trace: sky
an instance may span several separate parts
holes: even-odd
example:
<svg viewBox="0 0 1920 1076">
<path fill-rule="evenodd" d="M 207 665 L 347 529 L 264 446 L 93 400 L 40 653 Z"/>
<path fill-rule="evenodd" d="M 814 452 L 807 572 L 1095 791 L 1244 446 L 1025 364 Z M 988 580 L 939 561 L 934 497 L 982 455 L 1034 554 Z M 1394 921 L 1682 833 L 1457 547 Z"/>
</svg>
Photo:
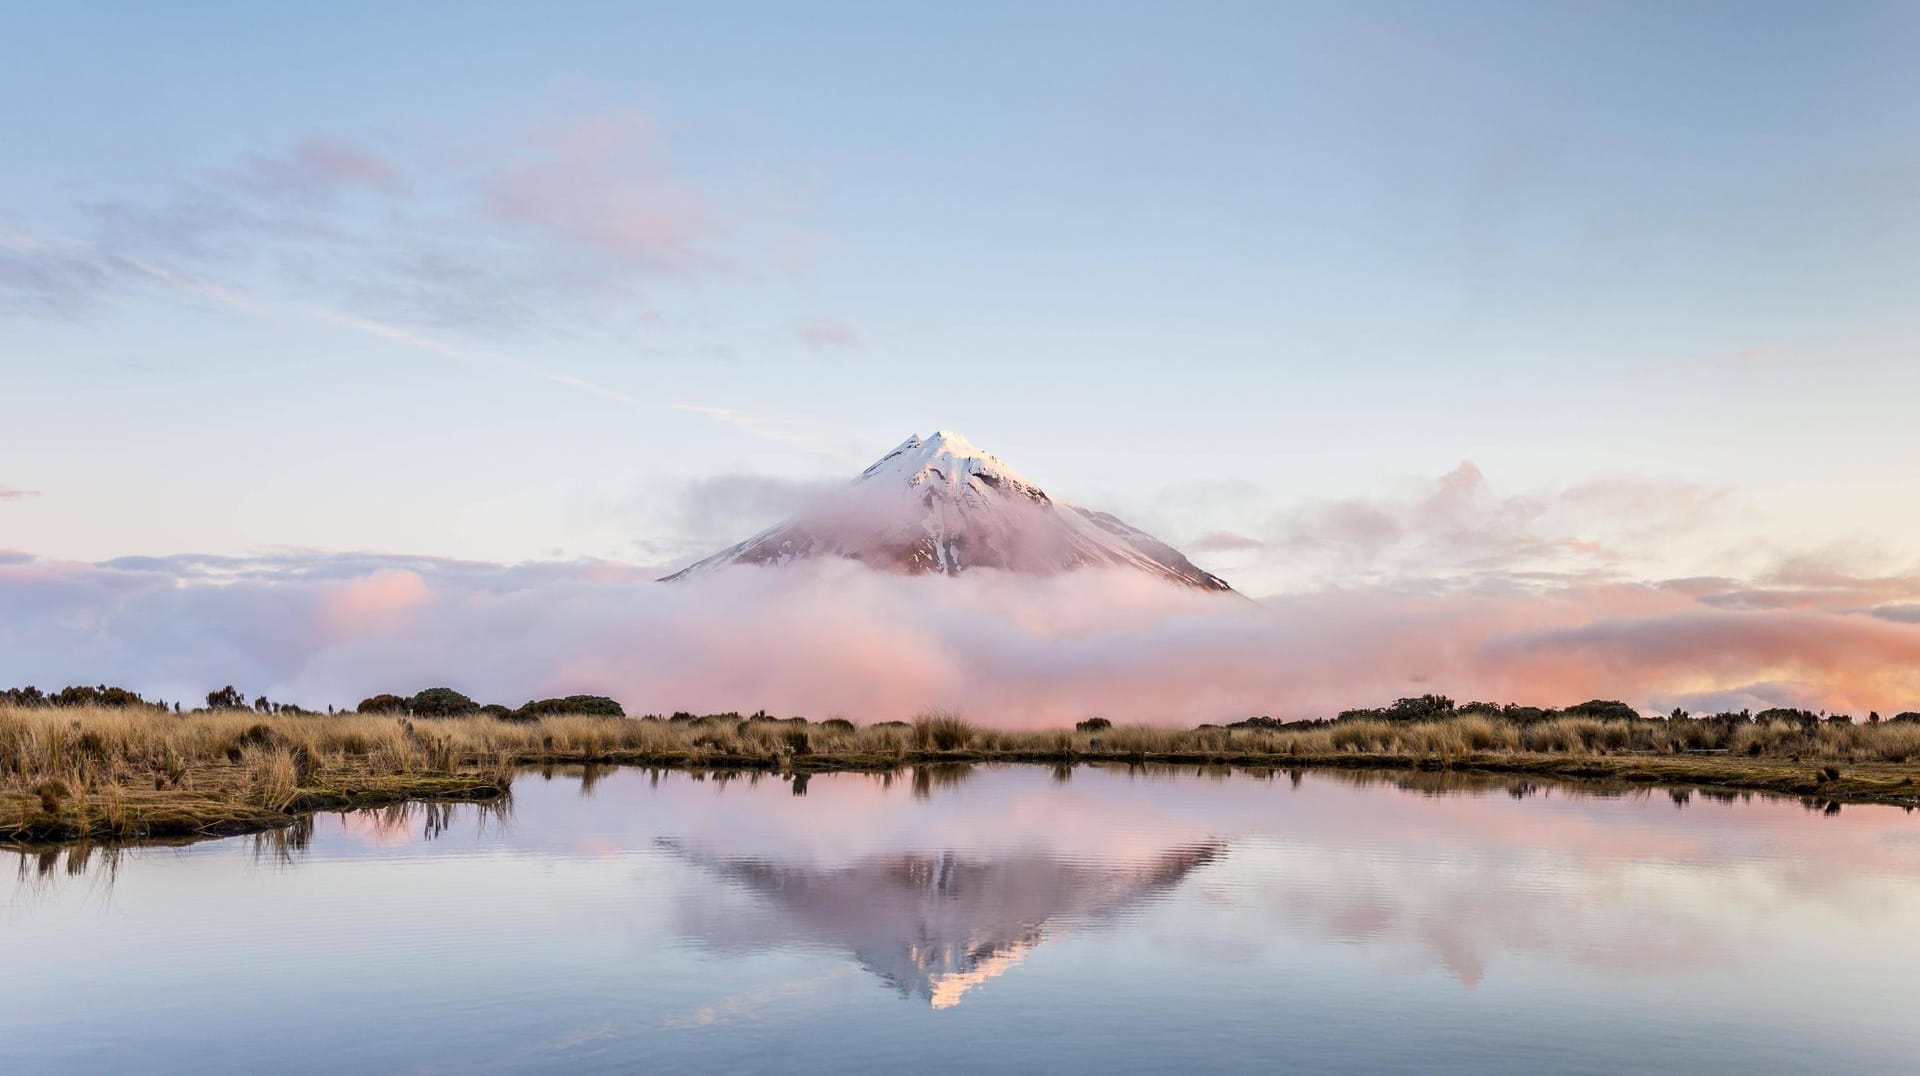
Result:
<svg viewBox="0 0 1920 1076">
<path fill-rule="evenodd" d="M 1920 200 L 1920 14 L 1910 4 L 1609 4 L 337 5 L 306 11 L 191 3 L 14 8 L 0 15 L 0 96 L 0 191 L 0 597 L 15 643 L 0 680 L 133 678 L 178 693 L 217 673 L 153 642 L 132 594 L 237 603 L 255 582 L 308 632 L 238 664 L 263 690 L 354 691 L 374 673 L 314 674 L 347 629 L 327 585 L 456 604 L 519 586 L 550 597 L 556 576 L 627 587 L 753 533 L 913 434 L 956 428 L 1063 499 L 1117 512 L 1269 604 L 1505 601 L 1546 630 L 1651 638 L 1639 617 L 1740 613 L 1741 645 L 1662 674 L 1631 654 L 1601 662 L 1646 702 L 1780 699 L 1920 708 L 1920 640 L 1920 499 L 1908 495 L 1920 449 Z M 1260 682 L 1231 702 L 1275 708 L 1432 682 L 1546 692 L 1604 678 L 1528 679 L 1475 606 L 1481 680 L 1435 628 L 1420 659 L 1338 683 Z M 961 670 L 877 694 L 870 705 L 903 706 L 993 662 L 948 638 Z M 1858 629 L 1892 634 L 1869 667 L 1837 670 L 1821 647 Z M 883 635 L 916 603 L 993 604 L 949 590 L 936 599 L 875 596 Z M 587 680 L 554 660 L 508 670 L 526 689 Z M 795 679 L 766 690 L 829 707 L 835 694 Z M 1046 713 L 1088 703 L 1081 676 Z"/>
</svg>

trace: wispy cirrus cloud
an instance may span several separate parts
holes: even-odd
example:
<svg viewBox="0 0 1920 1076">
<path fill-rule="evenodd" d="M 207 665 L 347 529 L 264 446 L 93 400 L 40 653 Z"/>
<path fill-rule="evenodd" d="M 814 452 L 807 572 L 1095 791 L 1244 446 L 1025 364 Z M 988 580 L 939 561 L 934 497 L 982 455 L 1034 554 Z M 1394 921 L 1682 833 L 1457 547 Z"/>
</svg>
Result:
<svg viewBox="0 0 1920 1076">
<path fill-rule="evenodd" d="M 699 415 L 735 428 L 753 436 L 810 452 L 851 460 L 860 454 L 862 442 L 849 431 L 825 422 L 793 416 L 771 414 L 703 403 L 682 403 L 671 404 L 672 410 Z"/>
<path fill-rule="evenodd" d="M 406 325 L 496 333 L 622 331 L 660 318 L 650 288 L 744 263 L 725 243 L 753 231 L 724 199 L 683 180 L 669 162 L 665 139 L 650 114 L 609 107 L 498 132 L 477 144 L 457 145 L 449 133 L 408 142 L 320 133 L 211 165 L 149 191 L 97 195 L 76 203 L 59 236 L 46 227 L 0 231 L 0 301 L 8 310 L 76 316 L 168 280 L 202 280 L 240 295 L 298 294 L 298 301 Z"/>
<path fill-rule="evenodd" d="M 382 149 L 339 135 L 318 135 L 191 175 L 156 193 L 96 198 L 76 206 L 71 235 L 0 229 L 0 311 L 74 319 L 133 296 L 156 294 L 260 318 L 320 320 L 437 357 L 505 366 L 625 406 L 679 409 L 797 448 L 842 453 L 848 440 L 817 423 L 717 406 L 646 401 L 629 389 L 524 357 L 530 335 L 627 334 L 663 321 L 651 289 L 742 264 L 724 244 L 744 230 L 721 200 L 682 180 L 669 163 L 664 137 L 652 117 L 634 109 L 609 109 L 577 115 L 458 153 L 428 145 Z M 852 346 L 852 329 L 822 320 L 804 330 L 812 346 Z M 725 347 L 688 347 L 684 356 L 724 354 Z"/>
</svg>

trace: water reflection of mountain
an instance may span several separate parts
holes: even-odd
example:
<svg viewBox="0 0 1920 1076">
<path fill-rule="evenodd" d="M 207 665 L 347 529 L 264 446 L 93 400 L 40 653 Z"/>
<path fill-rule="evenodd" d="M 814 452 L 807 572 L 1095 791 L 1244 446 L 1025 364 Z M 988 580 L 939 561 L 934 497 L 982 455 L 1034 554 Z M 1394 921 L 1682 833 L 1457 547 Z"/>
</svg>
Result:
<svg viewBox="0 0 1920 1076">
<path fill-rule="evenodd" d="M 704 942 L 726 948 L 800 940 L 842 948 L 907 998 L 925 998 L 936 1010 L 957 1004 L 967 991 L 1010 970 L 1048 936 L 1106 922 L 1178 886 L 1191 872 L 1225 854 L 1225 842 L 1209 842 L 1173 849 L 1143 863 L 1107 864 L 1033 853 L 984 858 L 956 852 L 880 855 L 836 867 L 784 864 L 767 859 L 719 857 L 664 841 L 661 846 L 762 898 L 776 915 L 775 937 L 732 919 L 697 917 L 688 931 Z"/>
</svg>

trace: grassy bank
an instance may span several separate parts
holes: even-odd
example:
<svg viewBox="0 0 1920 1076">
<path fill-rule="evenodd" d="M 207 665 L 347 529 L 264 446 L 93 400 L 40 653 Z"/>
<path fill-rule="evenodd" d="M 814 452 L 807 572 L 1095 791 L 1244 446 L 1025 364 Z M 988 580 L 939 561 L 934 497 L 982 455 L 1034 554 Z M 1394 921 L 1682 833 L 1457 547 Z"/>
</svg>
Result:
<svg viewBox="0 0 1920 1076">
<path fill-rule="evenodd" d="M 430 798 L 488 799 L 505 794 L 515 767 L 527 763 L 613 762 L 702 769 L 749 768 L 787 771 L 880 770 L 942 762 L 1124 762 L 1444 769 L 1747 789 L 1845 802 L 1920 804 L 1920 725 L 1568 718 L 1523 722 L 1477 714 L 1419 721 L 1353 720 L 1315 727 L 1174 729 L 1131 727 L 1017 732 L 982 728 L 948 715 L 872 725 L 719 718 L 662 721 L 562 714 L 515 722 L 484 714 L 430 719 L 389 714 L 321 715 L 207 711 L 178 715 L 145 707 L 0 707 L 0 843 L 99 838 L 132 839 L 252 831 L 288 823 L 305 811 Z"/>
</svg>

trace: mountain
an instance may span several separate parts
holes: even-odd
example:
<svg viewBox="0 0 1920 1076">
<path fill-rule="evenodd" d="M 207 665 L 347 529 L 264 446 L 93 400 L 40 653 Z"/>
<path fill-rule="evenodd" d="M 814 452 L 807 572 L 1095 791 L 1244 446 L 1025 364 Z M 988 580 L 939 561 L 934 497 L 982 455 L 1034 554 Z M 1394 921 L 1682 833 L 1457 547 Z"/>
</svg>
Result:
<svg viewBox="0 0 1920 1076">
<path fill-rule="evenodd" d="M 914 435 L 865 470 L 850 485 L 797 516 L 667 577 L 671 582 L 734 564 L 775 565 L 811 557 L 840 556 L 892 573 L 957 575 L 976 567 L 1045 575 L 1090 566 L 1130 567 L 1182 585 L 1210 591 L 1232 591 L 1225 581 L 1199 568 L 1176 549 L 1108 514 L 1056 501 L 1034 483 L 956 433 L 942 430 L 925 439 Z"/>
</svg>

